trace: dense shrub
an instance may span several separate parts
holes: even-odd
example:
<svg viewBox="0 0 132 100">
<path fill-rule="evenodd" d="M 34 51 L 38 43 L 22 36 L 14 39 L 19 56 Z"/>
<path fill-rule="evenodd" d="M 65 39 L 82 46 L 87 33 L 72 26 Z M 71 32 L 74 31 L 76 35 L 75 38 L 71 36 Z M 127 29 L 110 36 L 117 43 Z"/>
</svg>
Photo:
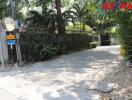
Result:
<svg viewBox="0 0 132 100">
<path fill-rule="evenodd" d="M 29 61 L 42 61 L 61 54 L 68 53 L 73 51 L 82 50 L 80 49 L 90 48 L 90 44 L 93 40 L 93 36 L 77 34 L 67 34 L 61 35 L 55 34 L 51 34 L 31 33 L 21 33 L 20 41 L 22 53 L 23 59 Z"/>
<path fill-rule="evenodd" d="M 132 12 L 127 11 L 123 13 L 118 13 L 118 18 L 117 16 L 116 20 L 119 25 L 118 24 L 119 30 L 118 31 L 120 38 L 121 45 L 121 49 L 124 49 L 122 50 L 124 58 L 127 60 L 128 60 L 132 61 Z"/>
<path fill-rule="evenodd" d="M 91 48 L 96 48 L 97 46 L 97 42 L 91 42 L 90 45 Z"/>
<path fill-rule="evenodd" d="M 82 26 L 84 25 L 83 24 L 78 22 L 77 22 L 75 23 L 73 24 L 75 25 L 70 25 L 66 26 L 66 29 L 67 33 L 74 33 L 77 34 L 75 33 L 88 34 L 95 34 L 95 33 L 91 27 L 87 25 Z"/>
</svg>

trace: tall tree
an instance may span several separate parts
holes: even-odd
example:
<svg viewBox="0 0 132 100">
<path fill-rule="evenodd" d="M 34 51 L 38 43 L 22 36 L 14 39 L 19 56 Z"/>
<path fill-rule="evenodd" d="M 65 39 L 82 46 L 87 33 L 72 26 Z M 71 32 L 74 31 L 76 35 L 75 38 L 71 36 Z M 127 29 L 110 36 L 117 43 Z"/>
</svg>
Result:
<svg viewBox="0 0 132 100">
<path fill-rule="evenodd" d="M 57 21 L 57 26 L 59 35 L 60 34 L 65 34 L 65 24 L 63 20 L 61 9 L 61 1 L 59 0 L 55 0 L 56 7 L 58 20 Z"/>
</svg>

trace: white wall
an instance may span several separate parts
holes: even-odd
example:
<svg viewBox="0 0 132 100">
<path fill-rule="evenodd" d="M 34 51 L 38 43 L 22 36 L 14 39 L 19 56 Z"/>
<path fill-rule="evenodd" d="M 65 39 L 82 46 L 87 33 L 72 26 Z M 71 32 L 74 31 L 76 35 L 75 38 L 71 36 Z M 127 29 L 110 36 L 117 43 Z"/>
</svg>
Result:
<svg viewBox="0 0 132 100">
<path fill-rule="evenodd" d="M 2 50 L 4 61 L 7 62 L 8 60 L 8 50 L 6 42 L 6 32 L 2 26 L 1 29 L 2 27 L 2 31 L 0 28 L 1 36 L 0 34 L 2 41 Z M 1 61 L 1 54 L 0 56 L 0 63 Z M 0 52 L 1 50 L 1 45 L 0 47 Z"/>
</svg>

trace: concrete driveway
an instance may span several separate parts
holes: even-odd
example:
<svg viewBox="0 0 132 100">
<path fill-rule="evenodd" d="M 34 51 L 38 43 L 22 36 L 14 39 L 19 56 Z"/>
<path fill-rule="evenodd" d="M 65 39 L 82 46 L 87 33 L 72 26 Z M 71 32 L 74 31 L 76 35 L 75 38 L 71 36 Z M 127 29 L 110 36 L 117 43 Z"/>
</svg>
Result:
<svg viewBox="0 0 132 100">
<path fill-rule="evenodd" d="M 53 60 L 43 62 L 39 62 L 31 65 L 26 66 L 23 68 L 17 70 L 6 72 L 1 72 L 0 75 L 0 100 L 101 100 L 101 95 L 99 92 L 95 91 L 88 91 L 87 88 L 86 83 L 90 81 L 98 82 L 106 80 L 106 81 L 110 81 L 110 77 L 112 77 L 112 73 L 118 71 L 120 62 L 119 59 L 119 46 L 109 46 L 107 47 L 98 47 L 95 49 L 90 50 L 86 50 L 79 52 L 61 56 Z"/>
</svg>

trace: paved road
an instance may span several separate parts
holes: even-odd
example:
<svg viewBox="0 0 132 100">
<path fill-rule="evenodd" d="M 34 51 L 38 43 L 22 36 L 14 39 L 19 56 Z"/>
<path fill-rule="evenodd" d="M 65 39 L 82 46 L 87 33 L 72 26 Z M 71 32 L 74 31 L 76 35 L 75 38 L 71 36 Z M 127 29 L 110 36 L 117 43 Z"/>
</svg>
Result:
<svg viewBox="0 0 132 100">
<path fill-rule="evenodd" d="M 3 100 L 18 100 L 17 97 L 12 94 L 6 90 L 2 88 L 0 88 L 0 99 Z"/>
<path fill-rule="evenodd" d="M 32 65 L 27 66 L 26 67 L 18 70 L 7 72 L 1 72 L 0 75 L 0 99 L 2 100 L 17 100 L 29 100 L 99 100 L 100 96 L 99 94 L 93 91 L 87 91 L 86 86 L 85 84 L 90 81 L 92 82 L 105 80 L 110 81 L 108 76 L 112 76 L 112 73 L 118 70 L 119 66 L 119 59 L 118 61 L 119 53 L 119 46 L 110 46 L 108 47 L 99 47 L 95 49 L 90 50 L 86 50 L 79 52 L 66 55 L 59 57 L 56 59 L 50 61 L 40 62 L 37 63 Z M 2 97 L 5 99 L 1 99 Z"/>
</svg>

